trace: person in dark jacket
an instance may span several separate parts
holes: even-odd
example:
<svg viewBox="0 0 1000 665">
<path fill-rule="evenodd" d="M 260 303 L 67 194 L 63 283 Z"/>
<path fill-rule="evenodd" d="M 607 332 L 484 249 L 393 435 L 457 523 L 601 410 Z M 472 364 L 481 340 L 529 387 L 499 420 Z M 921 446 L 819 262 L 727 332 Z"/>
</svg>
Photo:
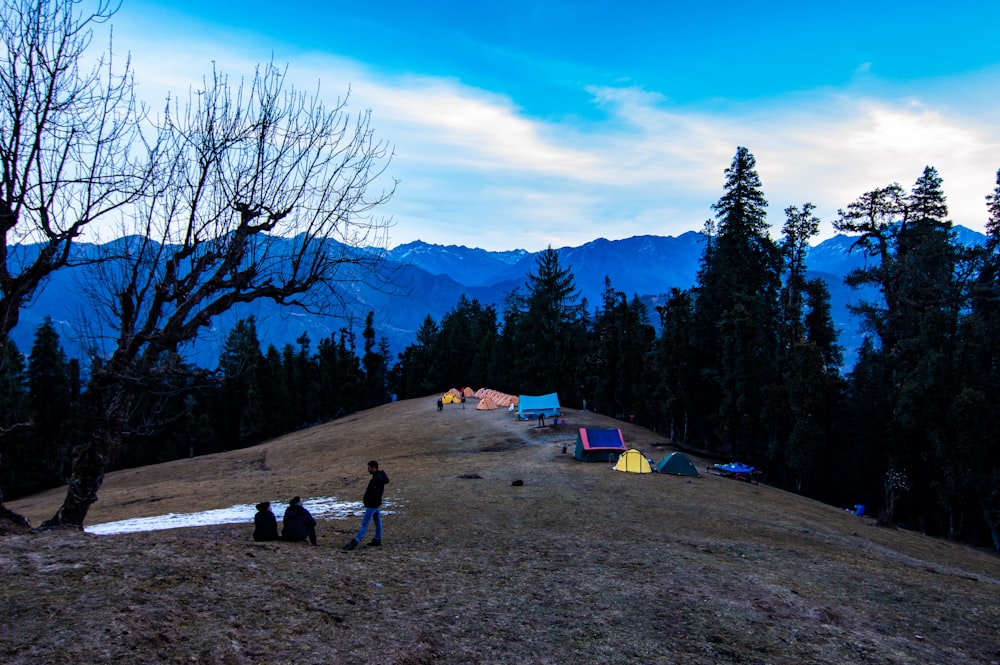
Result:
<svg viewBox="0 0 1000 665">
<path fill-rule="evenodd" d="M 284 513 L 281 540 L 288 542 L 303 542 L 307 540 L 313 545 L 317 545 L 317 538 L 315 530 L 316 521 L 309 512 L 302 504 L 300 497 L 296 496 L 290 502 Z"/>
<path fill-rule="evenodd" d="M 277 541 L 279 537 L 276 518 L 272 512 L 270 502 L 267 501 L 256 504 L 257 512 L 254 517 L 254 524 L 255 528 L 253 534 L 253 541 Z"/>
<path fill-rule="evenodd" d="M 344 550 L 353 550 L 358 546 L 366 534 L 370 523 L 374 520 L 375 534 L 368 546 L 382 546 L 382 525 L 380 509 L 385 485 L 389 483 L 389 479 L 386 473 L 380 469 L 377 461 L 373 460 L 368 462 L 367 470 L 371 476 L 363 498 L 365 511 L 361 527 L 357 535 L 344 546 Z"/>
</svg>

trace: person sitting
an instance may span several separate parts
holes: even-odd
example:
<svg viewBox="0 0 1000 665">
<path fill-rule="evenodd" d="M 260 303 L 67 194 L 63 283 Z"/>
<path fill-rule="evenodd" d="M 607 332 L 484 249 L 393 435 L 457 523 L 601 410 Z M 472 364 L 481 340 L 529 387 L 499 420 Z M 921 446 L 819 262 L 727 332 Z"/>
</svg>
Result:
<svg viewBox="0 0 1000 665">
<path fill-rule="evenodd" d="M 253 540 L 258 542 L 265 541 L 277 541 L 279 537 L 276 518 L 271 510 L 271 506 L 269 501 L 264 501 L 256 505 L 257 512 L 254 517 L 254 525 Z"/>
<path fill-rule="evenodd" d="M 316 521 L 309 512 L 302 504 L 300 497 L 296 496 L 290 502 L 284 513 L 281 540 L 288 542 L 303 542 L 307 540 L 313 545 L 317 545 L 317 538 L 315 529 Z"/>
</svg>

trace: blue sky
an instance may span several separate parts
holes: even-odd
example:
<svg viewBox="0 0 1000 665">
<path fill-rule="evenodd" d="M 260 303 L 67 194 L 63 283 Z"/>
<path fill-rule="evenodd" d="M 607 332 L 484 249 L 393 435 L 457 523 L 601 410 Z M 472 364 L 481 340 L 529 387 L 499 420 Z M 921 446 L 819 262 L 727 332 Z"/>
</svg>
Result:
<svg viewBox="0 0 1000 665">
<path fill-rule="evenodd" d="M 986 217 L 984 197 L 993 190 L 1000 163 L 1000 54 L 994 33 L 1000 21 L 999 2 L 688 3 L 523 1 L 437 2 L 298 2 L 285 4 L 224 0 L 210 2 L 126 0 L 113 22 L 115 51 L 131 53 L 142 96 L 158 108 L 167 91 L 184 94 L 215 66 L 231 76 L 250 75 L 258 61 L 286 64 L 297 86 L 335 100 L 350 89 L 350 111 L 371 109 L 375 131 L 396 148 L 389 174 L 400 183 L 384 214 L 392 218 L 391 246 L 415 240 L 498 250 L 575 246 L 600 237 L 614 239 L 644 234 L 673 235 L 702 228 L 722 192 L 723 174 L 738 146 L 746 146 L 756 157 L 775 238 L 779 235 L 786 206 L 814 202 L 828 238 L 838 211 L 866 191 L 897 181 L 908 189 L 929 164 L 941 174 L 953 221 L 981 231 Z"/>
</svg>

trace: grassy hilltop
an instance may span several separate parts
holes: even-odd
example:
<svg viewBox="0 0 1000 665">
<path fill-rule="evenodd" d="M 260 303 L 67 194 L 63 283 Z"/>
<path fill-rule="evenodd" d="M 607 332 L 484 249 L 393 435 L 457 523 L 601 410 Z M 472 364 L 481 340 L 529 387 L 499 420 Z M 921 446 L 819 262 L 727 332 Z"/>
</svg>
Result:
<svg viewBox="0 0 1000 665">
<path fill-rule="evenodd" d="M 385 517 L 384 548 L 339 549 L 357 529 L 358 519 L 320 521 L 320 546 L 251 542 L 252 525 L 225 525 L 111 536 L 61 532 L 0 536 L 3 612 L 0 628 L 0 661 L 9 665 L 44 663 L 358 663 L 682 663 L 689 664 L 1000 663 L 1000 557 L 902 530 L 875 527 L 874 521 L 778 490 L 707 475 L 697 479 L 616 473 L 605 464 L 582 464 L 571 459 L 576 427 L 622 428 L 626 442 L 658 460 L 671 450 L 655 433 L 593 414 L 566 410 L 567 426 L 539 429 L 506 413 L 451 405 L 439 414 L 433 397 L 394 403 L 238 451 L 109 474 L 88 523 L 217 508 L 296 495 L 359 500 L 367 480 L 365 461 L 377 458 L 392 479 L 386 493 L 396 512 Z M 10 504 L 38 524 L 53 514 L 63 498 L 60 490 Z M 708 462 L 692 458 L 702 472 Z"/>
</svg>

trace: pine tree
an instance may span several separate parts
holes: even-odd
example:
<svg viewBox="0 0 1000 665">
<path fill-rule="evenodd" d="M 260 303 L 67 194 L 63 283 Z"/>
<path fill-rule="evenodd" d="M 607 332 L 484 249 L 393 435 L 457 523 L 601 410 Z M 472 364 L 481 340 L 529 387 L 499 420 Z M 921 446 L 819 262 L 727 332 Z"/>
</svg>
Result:
<svg viewBox="0 0 1000 665">
<path fill-rule="evenodd" d="M 800 211 L 795 205 L 785 209 L 786 219 L 781 247 L 786 267 L 786 274 L 781 301 L 785 314 L 785 332 L 783 344 L 787 346 L 802 341 L 805 333 L 802 313 L 806 279 L 806 258 L 809 240 L 818 234 L 820 219 L 812 213 L 816 207 L 810 203 L 805 203 Z"/>
<path fill-rule="evenodd" d="M 987 242 L 973 257 L 978 266 L 970 293 L 970 310 L 962 323 L 958 353 L 957 372 L 963 379 L 963 390 L 952 399 L 949 411 L 949 424 L 954 432 L 954 443 L 947 452 L 950 459 L 947 473 L 941 482 L 942 491 L 956 503 L 955 497 L 961 497 L 964 510 L 976 518 L 969 523 L 978 524 L 996 551 L 1000 553 L 1000 447 L 996 434 L 1000 429 L 1000 416 L 992 406 L 1000 401 L 1000 349 L 995 341 L 1000 338 L 1000 169 L 996 174 L 996 188 L 986 198 L 988 216 L 986 224 Z"/>
<path fill-rule="evenodd" d="M 776 429 L 769 448 L 773 479 L 778 480 L 781 472 L 787 470 L 790 474 L 787 485 L 800 493 L 822 461 L 833 441 L 832 427 L 840 393 L 839 366 L 842 354 L 836 344 L 837 333 L 830 315 L 829 293 L 823 281 L 805 279 L 808 241 L 818 233 L 820 220 L 813 214 L 814 206 L 806 202 L 800 211 L 796 206 L 787 207 L 781 247 L 785 261 L 785 277 L 781 298 L 782 318 L 781 345 L 778 359 L 782 390 L 772 413 Z"/>
<path fill-rule="evenodd" d="M 593 378 L 585 393 L 592 397 L 587 403 L 596 411 L 623 418 L 628 415 L 647 414 L 646 389 L 648 359 L 655 341 L 655 331 L 649 323 L 646 308 L 637 297 L 629 301 L 625 293 L 612 288 L 610 278 L 605 276 L 605 289 L 602 299 L 602 305 L 593 318 L 590 347 L 586 376 Z"/>
<path fill-rule="evenodd" d="M 224 425 L 223 449 L 234 449 L 263 435 L 267 431 L 266 418 L 267 411 L 264 407 L 260 371 L 263 360 L 254 316 L 237 322 L 226 338 L 219 360 L 219 369 L 222 375 L 222 385 L 218 393 L 218 412 L 222 417 L 221 421 Z"/>
<path fill-rule="evenodd" d="M 878 443 L 881 469 L 905 472 L 913 488 L 909 511 L 923 519 L 954 502 L 941 494 L 938 508 L 929 500 L 935 487 L 942 488 L 942 474 L 947 475 L 953 459 L 947 453 L 957 445 L 950 411 L 951 397 L 962 393 L 956 367 L 958 334 L 968 291 L 966 257 L 955 240 L 939 175 L 933 167 L 926 167 L 908 195 L 896 184 L 870 192 L 841 212 L 836 228 L 860 235 L 854 245 L 876 260 L 868 267 L 851 272 L 846 280 L 853 286 L 877 286 L 881 296 L 855 306 L 873 342 L 867 345 L 852 376 L 852 391 L 871 392 L 876 385 L 884 394 L 873 403 L 882 404 L 882 415 L 873 414 L 871 439 Z M 871 398 L 862 406 L 867 412 L 873 402 Z"/>
<path fill-rule="evenodd" d="M 38 469 L 39 479 L 44 487 L 56 486 L 61 480 L 68 455 L 62 434 L 64 425 L 69 418 L 72 397 L 68 365 L 51 318 L 47 317 L 36 331 L 28 365 L 27 374 L 33 424 L 32 430 L 33 452 Z"/>
<path fill-rule="evenodd" d="M 655 421 L 676 441 L 687 443 L 689 439 L 689 429 L 699 433 L 708 431 L 707 414 L 702 410 L 699 398 L 704 383 L 701 379 L 703 357 L 698 353 L 694 331 L 694 304 L 693 291 L 674 288 L 668 295 L 666 303 L 657 308 L 661 326 L 661 333 L 656 345 L 653 394 L 656 404 L 663 405 Z"/>
<path fill-rule="evenodd" d="M 0 488 L 6 488 L 9 497 L 15 497 L 35 489 L 32 476 L 24 471 L 33 466 L 29 429 L 31 425 L 29 396 L 27 390 L 23 356 L 10 338 L 0 337 L 0 429 L 3 433 L 0 439 Z M 0 516 L 13 519 L 24 525 L 23 519 L 4 508 L 0 500 Z"/>
<path fill-rule="evenodd" d="M 580 402 L 581 358 L 585 357 L 586 335 L 585 302 L 581 302 L 572 271 L 560 264 L 558 252 L 549 247 L 536 258 L 536 270 L 527 274 L 525 308 L 517 321 L 522 391 L 527 394 L 542 394 L 558 392 L 562 400 L 573 403 Z"/>
<path fill-rule="evenodd" d="M 769 237 L 765 210 L 767 203 L 762 193 L 755 160 L 746 148 L 739 147 L 726 174 L 724 194 L 715 205 L 717 234 L 706 244 L 696 286 L 695 333 L 698 352 L 704 359 L 704 383 L 699 390 L 699 397 L 712 424 L 711 432 L 703 433 L 722 442 L 732 456 L 752 460 L 762 460 L 769 436 L 765 419 L 772 406 L 767 395 L 777 380 L 779 294 L 781 259 L 780 250 Z"/>
<path fill-rule="evenodd" d="M 374 321 L 374 312 L 370 310 L 366 318 L 363 334 L 364 342 L 364 354 L 362 358 L 362 364 L 365 376 L 365 397 L 364 408 L 369 408 L 388 402 L 388 359 L 385 354 L 383 346 L 377 347 L 375 338 Z"/>
<path fill-rule="evenodd" d="M 390 389 L 400 399 L 426 396 L 443 390 L 447 382 L 443 377 L 438 351 L 440 328 L 430 315 L 427 315 L 417 330 L 414 342 L 397 355 L 397 360 L 390 373 Z"/>
</svg>

